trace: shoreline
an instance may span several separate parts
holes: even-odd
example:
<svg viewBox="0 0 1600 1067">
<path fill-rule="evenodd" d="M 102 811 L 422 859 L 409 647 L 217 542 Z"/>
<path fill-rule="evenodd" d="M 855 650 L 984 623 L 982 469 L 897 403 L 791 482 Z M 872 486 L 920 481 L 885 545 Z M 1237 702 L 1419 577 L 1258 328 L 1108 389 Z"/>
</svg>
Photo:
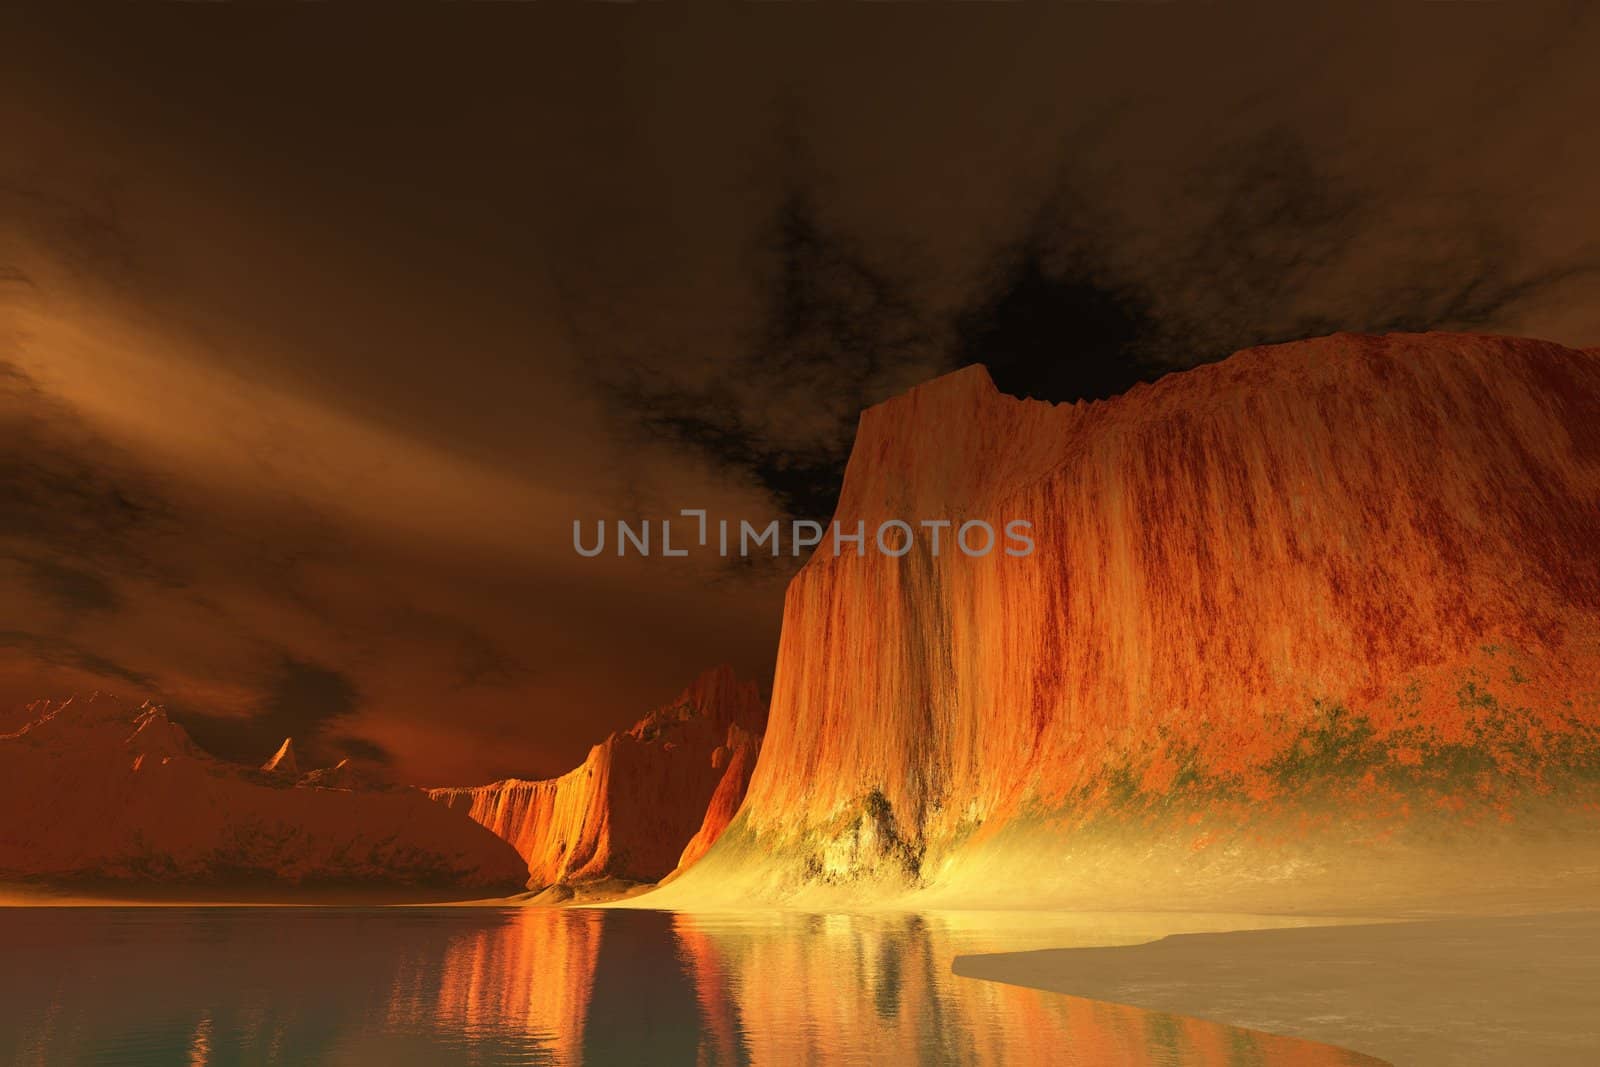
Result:
<svg viewBox="0 0 1600 1067">
<path fill-rule="evenodd" d="M 1600 1001 L 1600 909 L 1531 914 L 1174 934 L 1136 945 L 1045 949 L 957 956 L 951 970 L 959 976 L 1134 1007 L 1329 1044 L 1406 1065 L 1535 1063 L 1555 1065 L 1600 1063 L 1600 1034 L 1593 1026 L 1594 1004 Z"/>
<path fill-rule="evenodd" d="M 367 887 L 148 887 L 65 885 L 0 882 L 0 908 L 54 907 L 59 908 L 319 908 L 351 908 L 445 906 L 518 906 L 513 897 L 484 897 L 471 890 L 432 890 L 410 887 L 371 888 Z"/>
<path fill-rule="evenodd" d="M 1118 909 L 845 907 L 822 913 L 888 917 L 902 913 L 926 916 L 961 938 L 947 964 L 951 975 L 1328 1045 L 1396 1064 L 1445 1065 L 1535 1062 L 1554 1065 L 1600 1063 L 1600 1033 L 1592 1028 L 1593 1005 L 1600 1001 L 1600 908 L 1536 895 L 1489 914 L 1480 905 L 1469 913 L 1432 918 L 1375 909 L 1364 914 L 1130 908 Z M 441 897 L 405 892 L 339 891 L 123 894 L 0 883 L 0 908 L 448 909 L 646 909 L 742 923 L 818 911 L 798 906 L 650 908 L 644 892 L 606 901 L 584 895 L 556 902 L 531 892 L 504 897 Z"/>
</svg>

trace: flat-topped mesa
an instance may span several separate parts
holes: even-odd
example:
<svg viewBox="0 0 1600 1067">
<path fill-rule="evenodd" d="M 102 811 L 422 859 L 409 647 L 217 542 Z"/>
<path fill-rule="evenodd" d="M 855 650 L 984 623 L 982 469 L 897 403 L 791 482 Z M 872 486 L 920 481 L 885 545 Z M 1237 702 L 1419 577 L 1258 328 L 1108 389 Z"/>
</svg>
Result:
<svg viewBox="0 0 1600 1067">
<path fill-rule="evenodd" d="M 748 758 L 735 767 L 731 755 L 753 745 L 765 726 L 766 708 L 754 683 L 740 683 L 726 666 L 703 673 L 679 698 L 593 747 L 583 765 L 558 778 L 546 780 L 509 779 L 478 787 L 432 789 L 428 795 L 448 806 L 463 811 L 517 848 L 527 862 L 529 888 L 612 878 L 651 883 L 674 871 L 691 837 L 720 833 L 721 826 L 706 827 L 714 797 L 726 804 L 731 792 L 742 798 Z"/>
<path fill-rule="evenodd" d="M 1011 875 L 1040 887 L 1070 887 L 1095 829 L 1129 818 L 1182 854 L 1243 830 L 1341 810 L 1351 834 L 1389 833 L 1426 816 L 1500 825 L 1517 796 L 1561 796 L 1600 765 L 1600 356 L 1531 340 L 1446 334 L 1343 335 L 1242 352 L 1101 402 L 1056 405 L 1005 397 L 973 366 L 864 412 L 835 517 L 842 524 L 933 518 L 1031 521 L 1036 550 L 1024 557 L 932 552 L 925 537 L 905 557 L 818 551 L 788 587 L 768 731 L 739 818 L 706 859 L 673 886 L 685 899 L 719 879 L 742 892 L 810 885 L 954 886 Z"/>
<path fill-rule="evenodd" d="M 973 365 L 932 380 L 862 413 L 834 519 L 852 533 L 857 522 L 865 522 L 869 530 L 881 521 L 896 518 L 915 524 L 923 520 L 958 519 L 977 515 L 998 497 L 1036 480 L 1060 463 L 1067 432 L 1088 405 L 1057 405 L 1000 394 L 984 366 Z M 818 558 L 832 555 L 826 543 Z"/>
<path fill-rule="evenodd" d="M 520 886 L 522 865 L 515 851 L 471 821 L 441 808 L 416 790 L 363 791 L 299 788 L 292 782 L 292 750 L 286 741 L 268 774 L 215 759 L 197 747 L 183 729 L 154 704 L 131 708 L 113 699 L 99 696 L 30 706 L 28 722 L 0 739 L 0 879 L 76 884 L 199 887 L 222 890 L 325 886 L 456 891 L 491 894 Z"/>
</svg>

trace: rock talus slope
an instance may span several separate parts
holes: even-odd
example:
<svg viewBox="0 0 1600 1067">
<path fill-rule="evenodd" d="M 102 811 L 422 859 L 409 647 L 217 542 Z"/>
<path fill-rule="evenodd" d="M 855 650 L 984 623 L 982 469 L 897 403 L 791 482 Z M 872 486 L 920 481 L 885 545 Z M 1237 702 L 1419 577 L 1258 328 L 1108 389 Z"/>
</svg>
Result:
<svg viewBox="0 0 1600 1067">
<path fill-rule="evenodd" d="M 741 812 L 706 860 L 670 887 L 685 900 L 718 891 L 790 896 L 818 886 L 945 891 L 966 900 L 999 900 L 1021 893 L 1064 900 L 1098 877 L 1129 886 L 1225 878 L 1284 882 L 1333 875 L 1350 854 L 1393 858 L 1424 825 L 1522 843 L 1530 802 L 1592 817 L 1600 748 L 1600 356 L 1531 340 L 1446 334 L 1344 335 L 1242 352 L 1101 402 L 1055 405 L 1000 395 L 981 366 L 944 376 L 863 413 L 836 517 L 848 530 L 890 519 L 1029 520 L 1037 550 L 1024 558 L 933 550 L 925 533 L 904 558 L 821 547 L 788 587 L 769 725 Z M 1385 858 L 1369 874 L 1402 876 Z"/>
</svg>

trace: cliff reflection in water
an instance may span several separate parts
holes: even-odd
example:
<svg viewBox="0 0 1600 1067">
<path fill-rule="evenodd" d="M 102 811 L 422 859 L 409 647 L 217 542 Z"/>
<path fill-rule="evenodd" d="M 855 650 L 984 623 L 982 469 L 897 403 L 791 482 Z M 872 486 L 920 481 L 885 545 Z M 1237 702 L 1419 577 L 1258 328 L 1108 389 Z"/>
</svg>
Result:
<svg viewBox="0 0 1600 1067">
<path fill-rule="evenodd" d="M 1327 1047 L 1121 1007 L 955 977 L 949 963 L 959 953 L 1133 937 L 1126 931 L 1060 926 L 1032 917 L 750 915 L 734 917 L 542 909 L 33 909 L 0 909 L 0 941 L 7 945 L 7 964 L 0 978 L 0 1061 L 21 1064 L 290 1064 L 863 1063 L 867 1062 L 1312 1065 L 1375 1062 Z"/>
<path fill-rule="evenodd" d="M 739 916 L 673 915 L 672 928 L 696 983 L 702 1015 L 702 1048 L 711 1062 L 770 1064 L 813 1062 L 1021 1063 L 1163 1065 L 1324 1065 L 1378 1062 L 1345 1050 L 1116 1005 L 957 977 L 950 970 L 956 955 L 1016 948 L 1142 940 L 1168 932 L 1151 926 L 1152 918 L 986 913 L 859 915 L 756 914 Z M 1201 926 L 1227 925 L 1226 917 L 1193 916 L 1189 921 Z"/>
</svg>

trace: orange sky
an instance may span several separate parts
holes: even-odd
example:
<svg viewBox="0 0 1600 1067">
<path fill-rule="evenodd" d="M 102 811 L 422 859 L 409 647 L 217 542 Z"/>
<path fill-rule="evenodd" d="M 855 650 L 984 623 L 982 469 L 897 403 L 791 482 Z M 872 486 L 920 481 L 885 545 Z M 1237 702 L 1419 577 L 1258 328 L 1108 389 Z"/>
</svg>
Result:
<svg viewBox="0 0 1600 1067">
<path fill-rule="evenodd" d="M 717 661 L 768 682 L 787 570 L 574 557 L 571 519 L 658 515 L 694 505 L 761 522 L 790 508 L 785 456 L 837 465 L 853 410 L 976 355 L 961 313 L 1006 296 L 1004 258 L 1021 247 L 1115 295 L 1136 291 L 1146 365 L 1178 366 L 1295 331 L 1414 323 L 1530 333 L 1573 344 L 1600 344 L 1600 213 L 1592 192 L 1600 146 L 1591 134 L 1600 18 L 1590 8 L 1429 5 L 1315 16 L 1128 5 L 754 10 L 712 15 L 666 7 L 544 15 L 519 4 L 382 16 L 150 7 L 89 16 L 7 13 L 0 37 L 0 468 L 0 705 L 98 687 L 164 700 L 204 741 L 239 758 L 266 758 L 286 731 L 316 760 L 350 752 L 386 759 L 397 777 L 434 784 L 556 773 Z M 782 220 L 797 188 L 811 213 L 798 239 Z"/>
</svg>

